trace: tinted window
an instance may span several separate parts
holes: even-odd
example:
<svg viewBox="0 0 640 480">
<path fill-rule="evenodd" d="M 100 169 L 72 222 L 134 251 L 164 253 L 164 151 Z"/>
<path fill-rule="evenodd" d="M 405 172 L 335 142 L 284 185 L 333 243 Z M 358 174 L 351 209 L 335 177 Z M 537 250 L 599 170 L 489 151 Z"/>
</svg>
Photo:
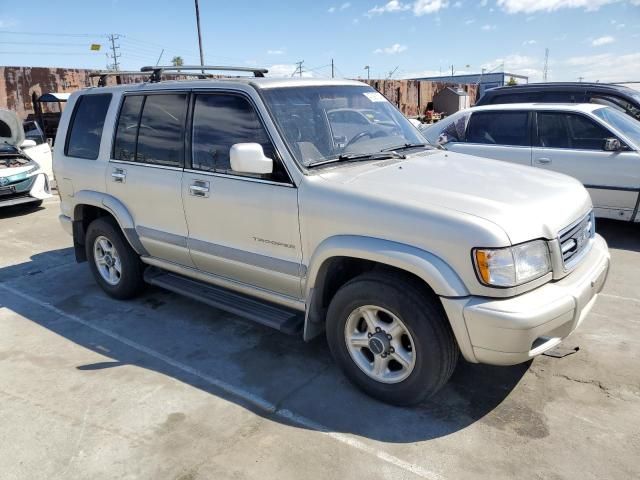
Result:
<svg viewBox="0 0 640 480">
<path fill-rule="evenodd" d="M 231 170 L 229 154 L 231 146 L 237 143 L 258 143 L 262 145 L 266 157 L 274 159 L 274 173 L 276 169 L 275 151 L 261 122 L 253 107 L 247 99 L 237 95 L 215 94 L 204 94 L 196 96 L 193 125 L 193 168 L 203 170 L 237 174 Z"/>
<path fill-rule="evenodd" d="M 159 94 L 157 95 L 148 95 L 145 100 L 139 125 L 136 155 L 136 161 L 146 163 L 166 166 L 181 167 L 183 163 L 184 151 L 183 143 L 187 94 Z"/>
<path fill-rule="evenodd" d="M 76 157 L 95 160 L 98 156 L 101 138 L 106 115 L 111 99 L 111 94 L 98 94 L 96 95 L 83 95 L 78 100 L 73 115 L 65 151 L 66 156 Z"/>
<path fill-rule="evenodd" d="M 539 145 L 544 147 L 553 148 L 567 148 L 576 149 L 599 150 L 603 149 L 604 139 L 613 136 L 610 132 L 593 121 L 581 115 L 569 113 L 552 112 L 546 113 L 537 113 Z"/>
<path fill-rule="evenodd" d="M 135 150 L 139 119 L 144 98 L 144 96 L 127 96 L 124 100 L 118 121 L 114 145 L 113 158 L 119 160 L 134 161 L 135 157 Z"/>
<path fill-rule="evenodd" d="M 529 145 L 528 136 L 528 112 L 477 112 L 472 114 L 469 123 L 467 133 L 467 142 L 474 143 L 503 145 L 524 146 Z"/>
</svg>

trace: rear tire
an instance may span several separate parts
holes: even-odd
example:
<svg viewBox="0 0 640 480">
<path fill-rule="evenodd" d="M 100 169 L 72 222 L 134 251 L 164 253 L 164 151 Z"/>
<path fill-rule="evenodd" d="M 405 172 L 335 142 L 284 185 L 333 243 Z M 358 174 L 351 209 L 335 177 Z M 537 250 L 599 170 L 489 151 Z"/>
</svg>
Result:
<svg viewBox="0 0 640 480">
<path fill-rule="evenodd" d="M 110 296 L 117 299 L 129 299 L 140 293 L 145 284 L 143 278 L 143 265 L 139 257 L 126 240 L 115 220 L 108 217 L 102 217 L 93 221 L 88 227 L 85 239 L 86 256 L 95 279 L 102 289 Z"/>
<path fill-rule="evenodd" d="M 332 300 L 327 315 L 326 335 L 332 355 L 347 377 L 367 394 L 384 402 L 399 405 L 410 405 L 418 403 L 433 395 L 445 385 L 454 371 L 459 355 L 459 350 L 448 322 L 436 296 L 417 283 L 395 273 L 373 272 L 358 276 L 340 288 Z"/>
</svg>

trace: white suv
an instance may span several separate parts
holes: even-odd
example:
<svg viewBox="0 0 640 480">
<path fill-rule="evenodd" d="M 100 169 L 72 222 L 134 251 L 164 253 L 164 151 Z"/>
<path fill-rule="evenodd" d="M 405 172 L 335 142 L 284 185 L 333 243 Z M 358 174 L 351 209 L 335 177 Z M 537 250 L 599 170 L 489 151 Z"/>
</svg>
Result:
<svg viewBox="0 0 640 480">
<path fill-rule="evenodd" d="M 582 322 L 604 284 L 610 261 L 605 241 L 595 233 L 590 196 L 580 183 L 563 175 L 442 151 L 425 144 L 425 139 L 383 96 L 365 84 L 352 81 L 259 78 L 265 71 L 255 70 L 256 77 L 161 82 L 159 68 L 148 83 L 89 89 L 72 94 L 58 129 L 54 165 L 61 196 L 61 224 L 73 236 L 77 260 L 87 260 L 99 285 L 114 298 L 130 298 L 148 282 L 289 333 L 301 333 L 306 341 L 325 331 L 332 354 L 347 376 L 367 393 L 390 403 L 416 403 L 444 386 L 454 369 L 460 352 L 467 361 L 506 365 L 525 361 L 558 344 Z M 361 121 L 363 111 L 377 121 Z"/>
<path fill-rule="evenodd" d="M 536 104 L 530 103 L 480 106 L 461 111 L 435 124 L 420 128 L 429 141 L 443 145 L 447 150 L 516 163 L 568 174 L 581 181 L 589 191 L 594 204 L 596 217 L 640 222 L 640 122 L 614 107 L 600 104 Z"/>
</svg>

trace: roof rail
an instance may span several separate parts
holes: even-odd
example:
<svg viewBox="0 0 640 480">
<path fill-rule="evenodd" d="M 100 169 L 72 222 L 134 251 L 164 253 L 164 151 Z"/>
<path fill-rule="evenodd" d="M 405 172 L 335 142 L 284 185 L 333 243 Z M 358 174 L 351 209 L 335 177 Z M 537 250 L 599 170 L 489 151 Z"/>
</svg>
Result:
<svg viewBox="0 0 640 480">
<path fill-rule="evenodd" d="M 89 74 L 89 77 L 92 78 L 99 77 L 97 86 L 102 87 L 106 86 L 106 81 L 107 77 L 112 76 L 136 76 L 150 75 L 150 72 L 132 71 L 97 71 Z"/>
<path fill-rule="evenodd" d="M 159 82 L 164 71 L 172 71 L 179 75 L 192 75 L 205 76 L 204 71 L 206 70 L 227 71 L 248 72 L 253 73 L 255 77 L 263 77 L 269 70 L 262 68 L 241 67 L 231 66 L 205 66 L 191 65 L 189 66 L 148 66 L 142 67 L 140 71 L 146 73 L 151 72 L 150 82 Z M 193 72 L 188 72 L 189 70 L 193 71 L 196 70 L 201 72 L 200 74 Z"/>
</svg>

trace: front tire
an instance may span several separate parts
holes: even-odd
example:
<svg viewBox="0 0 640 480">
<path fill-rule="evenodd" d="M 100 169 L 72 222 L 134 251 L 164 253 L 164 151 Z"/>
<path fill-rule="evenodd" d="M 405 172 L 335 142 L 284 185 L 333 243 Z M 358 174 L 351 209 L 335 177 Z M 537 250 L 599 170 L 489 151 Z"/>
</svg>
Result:
<svg viewBox="0 0 640 480">
<path fill-rule="evenodd" d="M 124 237 L 118 225 L 112 218 L 102 217 L 93 221 L 88 227 L 85 239 L 86 256 L 95 279 L 102 289 L 110 296 L 117 299 L 128 299 L 137 295 L 145 287 L 142 273 L 143 265 L 138 256 Z"/>
<path fill-rule="evenodd" d="M 454 370 L 459 356 L 459 351 L 448 322 L 436 297 L 417 283 L 394 273 L 375 272 L 360 275 L 341 287 L 332 300 L 327 315 L 327 339 L 332 355 L 347 377 L 367 394 L 384 402 L 399 405 L 410 405 L 418 403 L 433 395 L 446 384 Z"/>
</svg>

